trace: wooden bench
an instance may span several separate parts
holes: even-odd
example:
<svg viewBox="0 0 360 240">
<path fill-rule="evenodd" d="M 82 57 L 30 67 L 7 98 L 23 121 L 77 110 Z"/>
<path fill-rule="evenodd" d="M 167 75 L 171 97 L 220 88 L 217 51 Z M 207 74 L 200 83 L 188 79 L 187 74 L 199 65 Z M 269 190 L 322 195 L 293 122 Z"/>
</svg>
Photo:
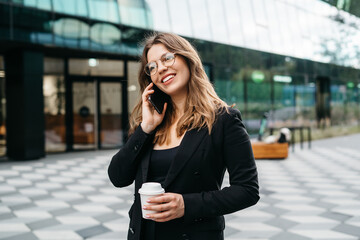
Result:
<svg viewBox="0 0 360 240">
<path fill-rule="evenodd" d="M 288 147 L 289 147 L 288 143 L 273 143 L 255 142 L 251 142 L 255 160 L 256 159 L 284 159 L 288 157 Z"/>
</svg>

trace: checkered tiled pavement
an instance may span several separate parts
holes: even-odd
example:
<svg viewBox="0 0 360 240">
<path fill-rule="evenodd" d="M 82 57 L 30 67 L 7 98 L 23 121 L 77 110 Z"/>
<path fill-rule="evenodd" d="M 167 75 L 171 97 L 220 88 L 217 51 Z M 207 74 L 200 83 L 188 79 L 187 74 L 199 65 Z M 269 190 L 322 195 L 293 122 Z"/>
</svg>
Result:
<svg viewBox="0 0 360 240">
<path fill-rule="evenodd" d="M 312 149 L 297 149 L 285 160 L 257 160 L 261 190 L 261 199 L 257 205 L 251 208 L 226 216 L 227 222 L 225 234 L 227 240 L 265 239 L 288 240 L 316 239 L 337 240 L 360 239 L 360 149 L 355 147 L 360 141 L 360 134 L 346 137 L 314 142 Z M 106 169 L 114 150 L 83 152 L 50 155 L 43 159 L 34 161 L 0 162 L 0 239 L 29 240 L 36 239 L 53 240 L 51 239 L 68 240 L 86 239 L 97 240 L 113 240 L 126 239 L 128 220 L 127 213 L 133 198 L 133 186 L 121 189 L 114 188 L 108 180 Z"/>
</svg>

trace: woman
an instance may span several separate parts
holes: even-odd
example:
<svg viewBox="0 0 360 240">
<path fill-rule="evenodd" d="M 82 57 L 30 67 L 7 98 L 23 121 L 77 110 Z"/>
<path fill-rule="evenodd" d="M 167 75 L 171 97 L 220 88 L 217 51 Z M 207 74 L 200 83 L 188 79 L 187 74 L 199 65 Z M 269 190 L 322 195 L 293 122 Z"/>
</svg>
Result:
<svg viewBox="0 0 360 240">
<path fill-rule="evenodd" d="M 172 239 L 199 239 L 214 240 L 223 239 L 225 224 L 223 215 L 237 211 L 256 204 L 259 199 L 257 171 L 248 135 L 242 122 L 239 111 L 228 107 L 216 94 L 203 69 L 201 61 L 196 51 L 188 41 L 177 35 L 168 33 L 159 33 L 147 38 L 141 59 L 141 66 L 139 80 L 142 96 L 132 114 L 130 125 L 131 136 L 123 148 L 112 158 L 108 171 L 111 182 L 117 187 L 125 187 L 135 182 L 135 200 L 129 212 L 130 220 L 128 239 Z M 145 209 L 157 211 L 159 213 L 147 215 L 147 219 L 142 219 L 139 189 L 143 182 L 160 182 L 165 191 L 161 196 L 150 199 L 149 205 L 144 205 Z M 161 114 L 155 111 L 148 99 L 153 92 L 153 84 L 170 96 L 170 101 L 164 104 L 164 108 Z M 230 177 L 230 186 L 220 189 L 226 168 Z"/>
</svg>

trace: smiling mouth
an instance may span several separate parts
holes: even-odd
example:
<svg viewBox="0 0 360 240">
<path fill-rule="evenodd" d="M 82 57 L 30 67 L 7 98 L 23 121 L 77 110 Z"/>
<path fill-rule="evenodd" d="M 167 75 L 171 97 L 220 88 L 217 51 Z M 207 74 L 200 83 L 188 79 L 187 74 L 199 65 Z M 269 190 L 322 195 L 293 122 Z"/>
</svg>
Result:
<svg viewBox="0 0 360 240">
<path fill-rule="evenodd" d="M 172 75 L 169 75 L 162 80 L 162 83 L 165 83 L 174 77 L 175 77 L 175 74 L 170 74 Z"/>
</svg>

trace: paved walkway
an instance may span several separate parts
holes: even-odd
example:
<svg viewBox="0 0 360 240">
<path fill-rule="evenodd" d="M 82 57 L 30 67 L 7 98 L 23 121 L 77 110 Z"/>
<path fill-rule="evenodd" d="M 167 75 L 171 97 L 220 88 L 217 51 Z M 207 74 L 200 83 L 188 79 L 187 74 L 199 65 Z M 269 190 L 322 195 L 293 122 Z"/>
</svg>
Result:
<svg viewBox="0 0 360 240">
<path fill-rule="evenodd" d="M 356 148 L 360 141 L 360 135 L 349 136 L 313 142 L 313 148 L 301 150 L 297 147 L 286 160 L 257 160 L 261 189 L 261 199 L 256 206 L 226 216 L 227 222 L 225 234 L 227 240 L 265 239 L 286 240 L 318 239 L 335 240 L 360 239 L 360 149 Z M 128 224 L 127 213 L 133 198 L 133 186 L 121 189 L 114 188 L 108 180 L 106 170 L 110 159 L 115 150 L 85 152 L 48 155 L 45 159 L 33 161 L 0 162 L 0 239 L 27 240 L 39 239 L 48 240 L 56 239 L 63 240 L 89 239 L 94 240 L 113 240 L 126 239 Z M 229 184 L 226 179 L 224 185 Z"/>
</svg>

